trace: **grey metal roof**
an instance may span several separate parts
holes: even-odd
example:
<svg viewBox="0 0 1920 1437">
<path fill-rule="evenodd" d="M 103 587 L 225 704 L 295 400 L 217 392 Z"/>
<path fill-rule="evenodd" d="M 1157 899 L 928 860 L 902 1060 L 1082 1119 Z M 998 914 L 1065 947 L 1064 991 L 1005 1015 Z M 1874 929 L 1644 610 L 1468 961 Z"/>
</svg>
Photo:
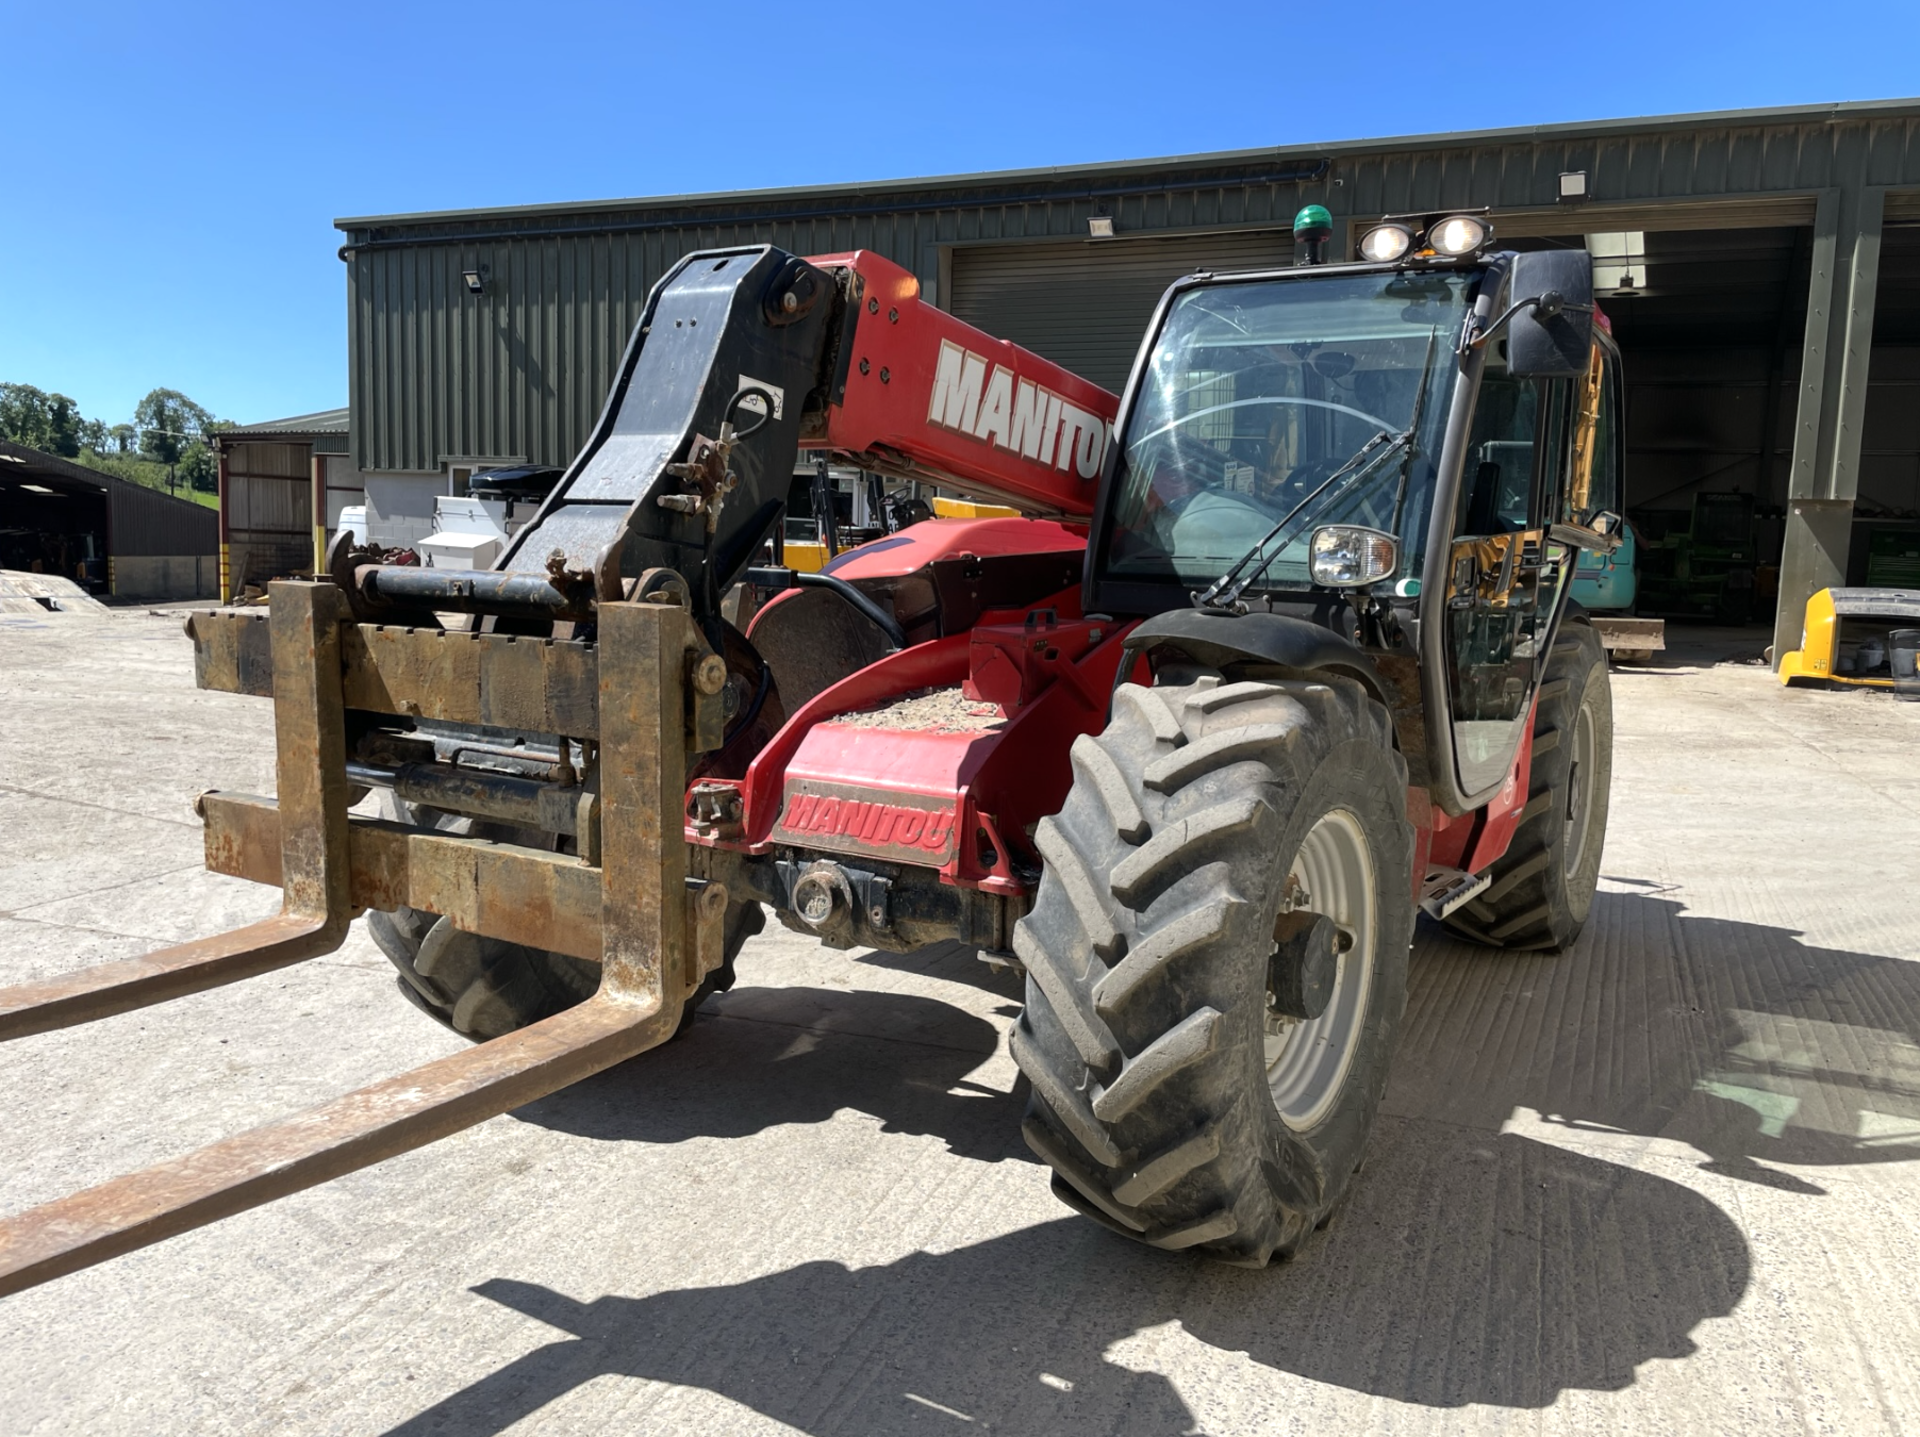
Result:
<svg viewBox="0 0 1920 1437">
<path fill-rule="evenodd" d="M 333 225 L 344 232 L 396 226 L 439 225 L 462 220 L 492 221 L 788 202 L 804 199 L 847 200 L 912 192 L 963 190 L 989 185 L 1071 183 L 1142 174 L 1244 167 L 1254 165 L 1503 144 L 1609 138 L 1719 128 L 1875 121 L 1920 116 L 1920 97 L 1769 107 L 1301 144 L 1151 158 L 889 180 L 404 213 L 336 218 Z"/>
<path fill-rule="evenodd" d="M 229 436 L 236 435 L 255 437 L 286 435 L 345 434 L 349 432 L 350 409 L 342 407 L 313 413 L 237 426 L 222 433 Z"/>
<path fill-rule="evenodd" d="M 60 490 L 89 487 L 102 493 L 127 482 L 102 471 L 98 471 L 63 458 L 0 438 L 0 479 L 22 480 L 52 480 Z"/>
<path fill-rule="evenodd" d="M 111 553 L 122 555 L 212 554 L 217 550 L 218 514 L 213 508 L 9 441 L 0 440 L 0 489 L 30 482 L 67 494 L 103 494 L 110 509 Z"/>
</svg>

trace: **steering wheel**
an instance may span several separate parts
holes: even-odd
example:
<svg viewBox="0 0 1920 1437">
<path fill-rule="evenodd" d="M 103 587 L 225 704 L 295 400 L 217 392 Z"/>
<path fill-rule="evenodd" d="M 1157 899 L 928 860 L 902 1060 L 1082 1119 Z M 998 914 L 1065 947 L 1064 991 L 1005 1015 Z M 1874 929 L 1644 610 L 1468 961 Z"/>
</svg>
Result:
<svg viewBox="0 0 1920 1437">
<path fill-rule="evenodd" d="M 1162 502 L 1175 510 L 1196 493 L 1214 491 L 1222 488 L 1228 457 L 1208 442 L 1195 436 L 1168 429 L 1154 436 L 1148 470 L 1153 476 L 1152 488 Z M 1172 471 L 1178 482 L 1173 485 L 1162 485 L 1161 478 L 1162 469 Z"/>
<path fill-rule="evenodd" d="M 1384 430 L 1396 433 L 1403 427 L 1378 416 L 1345 404 L 1300 396 L 1272 395 L 1234 401 L 1224 404 L 1207 406 L 1177 418 L 1147 438 L 1171 432 L 1199 418 L 1243 408 L 1280 405 L 1327 410 L 1357 418 L 1372 427 L 1373 432 Z"/>
</svg>

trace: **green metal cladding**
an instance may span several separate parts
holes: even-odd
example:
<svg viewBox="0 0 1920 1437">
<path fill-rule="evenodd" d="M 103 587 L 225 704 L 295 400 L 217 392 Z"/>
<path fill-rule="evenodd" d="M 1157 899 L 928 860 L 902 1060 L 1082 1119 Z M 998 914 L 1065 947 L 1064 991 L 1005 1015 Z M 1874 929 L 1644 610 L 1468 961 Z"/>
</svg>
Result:
<svg viewBox="0 0 1920 1437">
<path fill-rule="evenodd" d="M 1490 206 L 1506 234 L 1644 227 L 1653 208 L 1672 229 L 1767 223 L 1813 224 L 1830 213 L 1920 217 L 1909 190 L 1920 191 L 1920 101 L 1892 101 L 1354 142 L 864 185 L 339 220 L 348 275 L 352 447 L 360 468 L 375 471 L 439 470 L 450 457 L 567 463 L 587 436 L 650 288 L 679 256 L 694 249 L 770 242 L 806 255 L 871 248 L 914 270 L 937 299 L 943 252 L 956 247 L 1086 238 L 1088 217 L 1109 214 L 1124 237 L 1290 228 L 1303 205 L 1324 205 L 1333 218 L 1335 252 L 1352 243 L 1351 223 L 1380 215 Z M 1590 198 L 1574 206 L 1559 200 L 1559 175 L 1584 170 Z"/>
</svg>

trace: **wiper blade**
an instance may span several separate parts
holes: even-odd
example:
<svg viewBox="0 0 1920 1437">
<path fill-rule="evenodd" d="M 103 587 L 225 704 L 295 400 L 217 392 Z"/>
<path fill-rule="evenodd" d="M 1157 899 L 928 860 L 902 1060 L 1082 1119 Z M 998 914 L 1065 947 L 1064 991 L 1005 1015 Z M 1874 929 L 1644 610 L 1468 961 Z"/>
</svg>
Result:
<svg viewBox="0 0 1920 1437">
<path fill-rule="evenodd" d="M 1348 485 L 1368 473 L 1397 450 L 1411 444 L 1416 430 L 1412 427 L 1397 434 L 1381 429 L 1322 483 L 1300 501 L 1207 589 L 1193 595 L 1193 602 L 1198 609 L 1245 612 L 1240 600 L 1246 589 L 1261 576 L 1283 549 L 1266 550 L 1304 511 L 1336 484 Z M 1257 558 L 1260 562 L 1248 571 Z"/>
<path fill-rule="evenodd" d="M 1429 342 L 1420 385 L 1416 394 L 1412 417 L 1407 430 L 1408 435 L 1416 435 L 1421 425 L 1433 373 L 1433 361 L 1438 340 L 1438 326 L 1429 335 Z M 1419 451 L 1417 444 L 1408 444 L 1404 450 L 1392 514 L 1392 533 L 1401 533 L 1406 499 L 1414 460 Z"/>
</svg>

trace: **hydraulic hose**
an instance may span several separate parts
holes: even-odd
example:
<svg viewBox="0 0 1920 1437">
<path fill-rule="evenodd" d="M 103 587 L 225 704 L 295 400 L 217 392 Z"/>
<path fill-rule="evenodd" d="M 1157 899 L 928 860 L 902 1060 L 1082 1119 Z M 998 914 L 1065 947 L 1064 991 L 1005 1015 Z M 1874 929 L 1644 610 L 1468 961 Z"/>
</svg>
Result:
<svg viewBox="0 0 1920 1437">
<path fill-rule="evenodd" d="M 781 591 L 791 587 L 817 587 L 830 590 L 846 601 L 883 632 L 897 651 L 909 647 L 905 633 L 897 619 L 848 581 L 826 573 L 810 573 L 784 569 L 750 568 L 743 577 L 745 581 L 758 587 Z"/>
</svg>

